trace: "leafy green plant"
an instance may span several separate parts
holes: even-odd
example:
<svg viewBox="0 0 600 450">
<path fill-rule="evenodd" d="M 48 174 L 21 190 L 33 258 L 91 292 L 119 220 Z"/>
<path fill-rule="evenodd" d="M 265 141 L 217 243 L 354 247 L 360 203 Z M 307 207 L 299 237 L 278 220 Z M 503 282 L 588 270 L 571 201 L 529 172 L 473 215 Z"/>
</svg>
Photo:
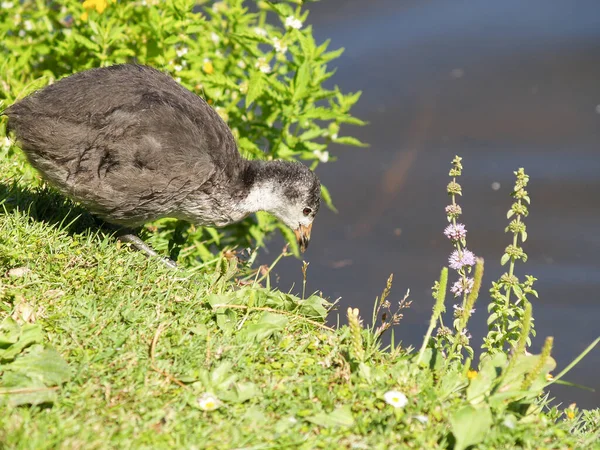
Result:
<svg viewBox="0 0 600 450">
<path fill-rule="evenodd" d="M 492 301 L 488 307 L 489 314 L 488 321 L 489 331 L 482 346 L 488 353 L 495 353 L 507 347 L 511 348 L 515 346 L 520 334 L 519 325 L 522 321 L 528 302 L 527 295 L 538 297 L 537 293 L 532 287 L 537 278 L 526 274 L 525 281 L 520 281 L 514 272 L 516 261 L 520 260 L 526 262 L 528 257 L 519 244 L 527 240 L 526 224 L 522 221 L 528 214 L 528 207 L 530 200 L 528 193 L 525 189 L 530 178 L 525 173 L 522 167 L 515 174 L 517 179 L 514 189 L 511 195 L 515 200 L 507 214 L 507 218 L 515 217 L 506 228 L 505 232 L 513 234 L 513 242 L 506 249 L 501 259 L 502 266 L 509 262 L 509 271 L 502 275 L 499 281 L 493 282 L 490 291 Z M 529 333 L 535 337 L 532 317 Z M 530 337 L 527 335 L 526 344 L 530 345 Z M 514 293 L 515 300 L 511 301 L 511 293 Z"/>
<path fill-rule="evenodd" d="M 32 405 L 53 403 L 56 399 L 56 388 L 70 379 L 70 370 L 66 363 L 56 351 L 43 343 L 44 339 L 44 332 L 39 324 L 27 324 L 21 325 L 7 315 L 0 324 L 0 405 L 6 404 L 15 405 L 32 404 Z"/>
<path fill-rule="evenodd" d="M 455 297 L 462 297 L 461 305 L 454 305 L 454 332 L 443 324 L 444 302 L 447 284 L 447 268 L 443 269 L 439 282 L 434 283 L 433 292 L 435 300 L 430 325 L 416 360 L 417 365 L 433 369 L 436 376 L 440 397 L 447 398 L 459 395 L 467 402 L 452 414 L 450 421 L 455 449 L 462 449 L 484 442 L 494 425 L 508 422 L 513 429 L 520 421 L 526 422 L 529 414 L 539 410 L 544 403 L 541 397 L 544 388 L 555 381 L 549 373 L 557 366 L 551 355 L 553 337 L 547 337 L 539 355 L 533 355 L 526 352 L 533 330 L 532 304 L 527 300 L 527 295 L 538 295 L 532 288 L 534 278 L 528 275 L 522 284 L 514 274 L 515 261 L 520 260 L 526 262 L 527 256 L 519 246 L 519 237 L 523 243 L 527 237 L 525 225 L 522 220 L 528 213 L 529 196 L 525 188 L 529 179 L 522 168 L 515 173 L 517 179 L 513 196 L 516 200 L 508 214 L 508 218 L 515 217 L 505 231 L 513 233 L 513 242 L 502 257 L 502 264 L 510 263 L 509 272 L 503 275 L 500 281 L 492 284 L 488 323 L 491 329 L 482 346 L 487 350 L 482 356 L 477 370 L 470 369 L 473 355 L 466 329 L 481 287 L 483 272 L 483 261 L 466 248 L 466 227 L 456 221 L 463 211 L 455 199 L 463 193 L 457 179 L 462 173 L 461 157 L 455 156 L 449 176 L 453 177 L 447 188 L 452 203 L 445 210 L 450 225 L 443 231 L 455 249 L 449 259 L 449 267 L 457 271 L 458 279 L 450 289 Z M 598 343 L 598 339 L 557 377 L 561 377 Z M 439 323 L 437 337 L 431 338 L 433 328 Z M 511 303 L 511 292 L 515 293 L 516 301 Z M 467 358 L 461 354 L 461 349 L 466 349 Z M 474 277 L 468 277 L 474 265 Z"/>
<path fill-rule="evenodd" d="M 345 95 L 338 87 L 327 89 L 323 85 L 334 74 L 328 65 L 342 54 L 343 49 L 329 51 L 329 40 L 318 44 L 312 36 L 312 28 L 305 25 L 308 13 L 297 0 L 279 2 L 232 0 L 212 2 L 207 0 L 127 1 L 105 0 L 55 0 L 48 2 L 26 0 L 3 3 L 0 13 L 0 109 L 38 88 L 69 74 L 94 67 L 129 62 L 151 65 L 169 73 L 179 82 L 208 101 L 231 128 L 241 151 L 247 158 L 305 160 L 313 169 L 336 158 L 328 152 L 332 143 L 363 146 L 356 138 L 342 135 L 342 125 L 363 125 L 362 121 L 352 116 L 350 110 L 360 97 L 360 92 Z M 147 228 L 154 233 L 151 241 L 159 250 L 167 250 L 190 265 L 214 260 L 214 251 L 225 247 L 262 245 L 269 234 L 279 228 L 290 243 L 292 250 L 297 253 L 293 233 L 268 214 L 260 213 L 255 217 L 222 230 L 177 225 L 174 220 L 164 219 Z M 333 209 L 333 204 L 327 189 L 323 187 L 323 199 Z"/>
</svg>

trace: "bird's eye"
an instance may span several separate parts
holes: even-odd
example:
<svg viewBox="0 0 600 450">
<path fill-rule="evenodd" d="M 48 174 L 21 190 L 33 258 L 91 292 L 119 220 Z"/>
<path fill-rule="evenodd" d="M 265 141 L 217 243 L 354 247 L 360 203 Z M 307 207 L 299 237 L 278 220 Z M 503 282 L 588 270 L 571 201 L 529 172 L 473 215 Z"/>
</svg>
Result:
<svg viewBox="0 0 600 450">
<path fill-rule="evenodd" d="M 306 217 L 307 216 L 312 212 L 312 209 L 310 208 L 304 208 L 303 213 Z"/>
</svg>

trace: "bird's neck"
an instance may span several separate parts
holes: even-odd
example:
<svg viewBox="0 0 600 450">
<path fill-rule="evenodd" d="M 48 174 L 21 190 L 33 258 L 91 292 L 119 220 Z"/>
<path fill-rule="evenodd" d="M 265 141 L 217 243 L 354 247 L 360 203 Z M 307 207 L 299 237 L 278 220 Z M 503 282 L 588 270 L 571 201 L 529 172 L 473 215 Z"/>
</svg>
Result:
<svg viewBox="0 0 600 450">
<path fill-rule="evenodd" d="M 276 214 L 285 204 L 283 189 L 278 180 L 272 178 L 265 167 L 270 163 L 263 161 L 248 161 L 248 165 L 243 177 L 243 190 L 244 195 L 240 199 L 238 205 L 239 210 L 246 215 L 254 213 L 258 211 L 265 211 Z"/>
</svg>

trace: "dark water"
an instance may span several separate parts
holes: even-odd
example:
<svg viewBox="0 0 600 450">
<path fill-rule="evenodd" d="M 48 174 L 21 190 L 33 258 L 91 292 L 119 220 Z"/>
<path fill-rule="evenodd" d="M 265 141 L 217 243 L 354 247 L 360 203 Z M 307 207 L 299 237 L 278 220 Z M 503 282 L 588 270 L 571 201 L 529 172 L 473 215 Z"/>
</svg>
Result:
<svg viewBox="0 0 600 450">
<path fill-rule="evenodd" d="M 312 5 L 310 20 L 319 41 L 332 38 L 332 48 L 345 47 L 347 52 L 335 63 L 339 70 L 332 81 L 346 91 L 361 90 L 365 93 L 353 113 L 371 123 L 366 127 L 341 130 L 372 144 L 369 149 L 331 148 L 340 161 L 318 168 L 320 178 L 331 189 L 339 214 L 322 209 L 314 227 L 312 243 L 304 258 L 310 262 L 308 289 L 320 289 L 331 298 L 341 296 L 340 311 L 355 305 L 367 317 L 390 272 L 395 274 L 393 297 L 399 300 L 409 287 L 414 304 L 395 331 L 405 344 L 420 344 L 432 305 L 430 288 L 452 248 L 443 235 L 448 165 L 456 153 L 464 158 L 462 218 L 469 230 L 469 248 L 486 259 L 486 285 L 503 273 L 498 260 L 511 237 L 503 234 L 515 170 L 524 166 L 531 179 L 529 191 L 533 202 L 527 222 L 530 239 L 523 245 L 530 258 L 526 266 L 518 265 L 516 273 L 536 275 L 540 299 L 533 303 L 538 335 L 531 348 L 537 352 L 547 334 L 555 337 L 554 356 L 562 368 L 600 334 L 600 53 L 600 1 L 474 1 L 329 0 Z M 567 380 L 597 389 L 592 393 L 574 388 L 556 387 L 551 391 L 558 401 L 589 407 L 600 407 L 600 348 L 596 350 L 571 372 Z M 294 282 L 300 290 L 300 261 L 289 259 L 279 264 L 280 288 L 288 290 Z M 485 332 L 485 306 L 489 299 L 486 286 L 470 326 L 476 348 Z M 280 242 L 271 243 L 272 253 L 278 252 Z"/>
</svg>

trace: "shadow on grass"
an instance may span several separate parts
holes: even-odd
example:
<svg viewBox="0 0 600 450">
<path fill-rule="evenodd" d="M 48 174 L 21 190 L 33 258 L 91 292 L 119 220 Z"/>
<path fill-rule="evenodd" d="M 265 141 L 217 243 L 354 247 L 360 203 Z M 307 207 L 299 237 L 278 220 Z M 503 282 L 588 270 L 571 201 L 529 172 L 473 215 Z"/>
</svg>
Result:
<svg viewBox="0 0 600 450">
<path fill-rule="evenodd" d="M 11 183 L 0 182 L 0 215 L 16 211 L 20 211 L 26 214 L 33 220 L 64 230 L 71 236 L 78 234 L 98 233 L 101 238 L 111 236 L 116 240 L 119 235 L 126 234 L 133 234 L 145 240 L 149 235 L 144 228 L 130 229 L 111 224 L 93 215 L 83 208 L 58 192 L 48 187 L 36 188 L 30 188 L 19 185 L 16 181 Z M 171 259 L 176 260 L 180 250 L 185 241 L 182 234 L 189 225 L 183 221 L 178 221 L 174 229 L 173 236 L 169 239 L 168 250 Z"/>
<path fill-rule="evenodd" d="M 105 235 L 114 235 L 117 228 L 92 215 L 82 207 L 74 203 L 59 193 L 49 188 L 29 188 L 21 186 L 15 182 L 10 183 L 0 183 L 0 215 L 17 211 L 24 212 L 33 220 L 57 227 L 66 231 L 71 235 L 99 231 Z"/>
</svg>

